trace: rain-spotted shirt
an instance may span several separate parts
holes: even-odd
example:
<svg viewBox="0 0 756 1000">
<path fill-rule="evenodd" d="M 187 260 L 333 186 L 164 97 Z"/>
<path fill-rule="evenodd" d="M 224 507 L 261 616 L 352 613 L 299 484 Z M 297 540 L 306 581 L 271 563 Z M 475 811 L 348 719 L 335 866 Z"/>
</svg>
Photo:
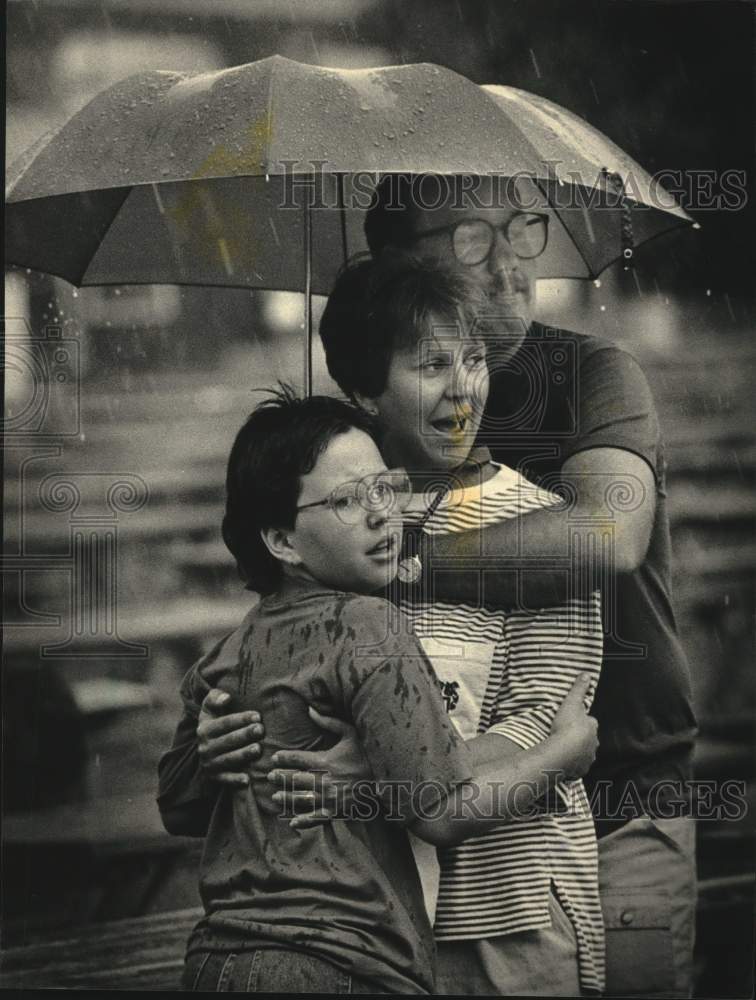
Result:
<svg viewBox="0 0 756 1000">
<path fill-rule="evenodd" d="M 432 661 L 450 718 L 466 740 L 487 732 L 499 733 L 526 750 L 546 738 L 556 710 L 580 672 L 592 675 L 591 697 L 598 679 L 602 656 L 602 631 L 598 593 L 532 612 L 494 610 L 469 605 L 432 601 L 432 571 L 425 569 L 421 593 L 399 602 Z M 519 819 L 451 848 L 439 850 L 440 875 L 434 930 L 437 942 L 493 937 L 549 927 L 549 887 L 554 889 L 576 932 L 581 989 L 593 992 L 603 988 L 604 947 L 603 924 L 599 899 L 597 845 L 590 807 L 581 780 L 562 784 L 556 804 L 529 819 Z M 508 467 L 496 466 L 496 474 L 480 486 L 453 491 L 423 526 L 430 535 L 481 527 L 561 503 L 555 495 L 538 488 Z M 408 524 L 420 519 L 428 504 L 414 502 L 405 515 Z"/>
<path fill-rule="evenodd" d="M 238 951 L 268 946 L 307 951 L 389 993 L 424 993 L 433 991 L 435 949 L 406 829 L 417 816 L 415 800 L 403 790 L 423 787 L 421 808 L 430 808 L 471 775 L 469 754 L 447 716 L 428 659 L 398 610 L 382 599 L 334 592 L 315 584 L 290 582 L 278 593 L 262 599 L 237 630 L 191 669 L 181 687 L 185 713 L 173 744 L 178 749 L 195 736 L 199 706 L 210 687 L 219 687 L 233 694 L 233 709 L 260 711 L 265 727 L 262 757 L 250 768 L 251 785 L 240 789 L 225 788 L 214 800 L 201 866 L 200 891 L 206 914 L 190 937 L 188 949 Z M 267 782 L 273 752 L 280 749 L 325 749 L 337 740 L 309 718 L 308 707 L 354 724 L 378 786 L 383 810 L 368 819 L 376 800 L 363 797 L 357 819 L 342 819 L 308 830 L 293 830 L 270 799 L 275 787 Z M 171 776 L 165 771 L 161 809 L 171 806 Z"/>
</svg>

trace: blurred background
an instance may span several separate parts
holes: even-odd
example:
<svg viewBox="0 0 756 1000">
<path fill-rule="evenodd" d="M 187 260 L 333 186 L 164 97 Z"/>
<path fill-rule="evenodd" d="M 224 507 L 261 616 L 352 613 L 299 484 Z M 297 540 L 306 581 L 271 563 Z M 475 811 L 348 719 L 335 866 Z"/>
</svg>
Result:
<svg viewBox="0 0 756 1000">
<path fill-rule="evenodd" d="M 537 318 L 616 341 L 637 354 L 656 394 L 667 446 L 677 610 L 692 669 L 702 734 L 695 764 L 699 780 L 743 780 L 751 810 L 741 820 L 699 823 L 700 897 L 697 994 L 750 996 L 753 936 L 754 679 L 753 652 L 756 436 L 754 418 L 754 214 L 752 202 L 726 207 L 726 175 L 753 194 L 754 9 L 743 3 L 558 2 L 554 0 L 286 0 L 16 0 L 7 4 L 6 157 L 11 162 L 111 83 L 142 70 L 163 69 L 202 73 L 278 54 L 312 64 L 353 68 L 424 61 L 445 65 L 477 82 L 513 85 L 556 101 L 604 132 L 651 173 L 659 172 L 702 228 L 673 231 L 637 251 L 634 271 L 612 266 L 597 282 L 540 281 Z M 157 759 L 169 743 L 178 713 L 177 683 L 199 653 L 236 624 L 249 604 L 219 535 L 225 461 L 234 433 L 265 387 L 282 378 L 303 387 L 303 302 L 300 294 L 155 286 L 76 289 L 56 278 L 11 268 L 5 273 L 5 447 L 3 879 L 3 946 L 31 945 L 104 920 L 157 914 L 195 906 L 198 844 L 163 834 L 154 802 Z M 333 391 L 321 355 L 315 351 L 315 391 Z M 122 483 L 120 505 L 106 492 L 113 483 Z"/>
</svg>

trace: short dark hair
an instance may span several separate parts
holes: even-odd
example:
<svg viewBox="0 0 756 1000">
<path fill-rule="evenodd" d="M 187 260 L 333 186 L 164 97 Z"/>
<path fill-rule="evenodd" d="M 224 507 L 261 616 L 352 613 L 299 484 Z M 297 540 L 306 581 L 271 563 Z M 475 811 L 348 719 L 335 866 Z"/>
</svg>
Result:
<svg viewBox="0 0 756 1000">
<path fill-rule="evenodd" d="M 376 258 L 387 246 L 400 247 L 405 245 L 408 236 L 409 214 L 413 205 L 422 204 L 422 189 L 424 175 L 396 173 L 383 175 L 376 186 L 365 217 L 364 228 L 367 243 L 372 255 Z"/>
<path fill-rule="evenodd" d="M 342 270 L 328 299 L 319 327 L 329 373 L 345 394 L 353 400 L 357 392 L 369 398 L 380 396 L 386 387 L 390 365 L 395 349 L 412 344 L 431 334 L 433 316 L 443 316 L 466 330 L 486 311 L 487 301 L 483 292 L 472 278 L 445 265 L 431 264 L 400 252 L 389 252 L 374 259 L 364 256 L 355 258 Z"/>
<path fill-rule="evenodd" d="M 297 514 L 296 508 L 301 489 L 301 477 L 309 473 L 334 436 L 354 428 L 364 431 L 378 443 L 377 429 L 371 418 L 357 407 L 332 397 L 314 396 L 306 399 L 298 398 L 290 386 L 280 385 L 278 390 L 271 390 L 271 397 L 258 405 L 238 432 L 229 456 L 226 481 L 226 505 L 222 528 L 224 542 L 236 560 L 240 575 L 249 589 L 265 594 L 275 591 L 281 583 L 283 572 L 280 561 L 271 554 L 261 537 L 261 530 L 270 527 L 293 528 Z"/>
</svg>

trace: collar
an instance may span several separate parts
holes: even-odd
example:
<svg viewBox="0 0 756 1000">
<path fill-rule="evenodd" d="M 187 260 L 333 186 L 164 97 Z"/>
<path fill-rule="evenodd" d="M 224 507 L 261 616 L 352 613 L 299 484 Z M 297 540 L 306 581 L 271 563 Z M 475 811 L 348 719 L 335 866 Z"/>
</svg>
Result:
<svg viewBox="0 0 756 1000">
<path fill-rule="evenodd" d="M 333 588 L 314 579 L 310 580 L 304 577 L 285 576 L 277 590 L 262 597 L 259 604 L 267 609 L 284 605 L 318 594 L 334 594 Z"/>
<path fill-rule="evenodd" d="M 486 445 L 475 444 L 464 463 L 450 470 L 413 474 L 413 491 L 421 492 L 429 488 L 434 492 L 446 485 L 454 490 L 480 484 L 492 461 L 490 450 Z"/>
</svg>

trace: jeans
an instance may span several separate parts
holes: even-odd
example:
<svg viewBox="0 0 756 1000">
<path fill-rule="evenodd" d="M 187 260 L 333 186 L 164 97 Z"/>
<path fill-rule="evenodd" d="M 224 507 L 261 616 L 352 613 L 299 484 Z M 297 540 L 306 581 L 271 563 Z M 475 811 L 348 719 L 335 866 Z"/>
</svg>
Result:
<svg viewBox="0 0 756 1000">
<path fill-rule="evenodd" d="M 305 993 L 344 994 L 381 994 L 381 990 L 320 958 L 303 952 L 280 949 L 255 949 L 238 953 L 216 952 L 196 952 L 187 957 L 182 977 L 182 989 L 186 991 L 207 992 L 248 992 L 300 994 Z"/>
<path fill-rule="evenodd" d="M 645 996 L 687 997 L 691 995 L 696 902 L 695 823 L 689 818 L 659 819 L 640 816 L 599 840 L 599 882 L 606 933 L 607 978 L 606 996 Z"/>
</svg>

